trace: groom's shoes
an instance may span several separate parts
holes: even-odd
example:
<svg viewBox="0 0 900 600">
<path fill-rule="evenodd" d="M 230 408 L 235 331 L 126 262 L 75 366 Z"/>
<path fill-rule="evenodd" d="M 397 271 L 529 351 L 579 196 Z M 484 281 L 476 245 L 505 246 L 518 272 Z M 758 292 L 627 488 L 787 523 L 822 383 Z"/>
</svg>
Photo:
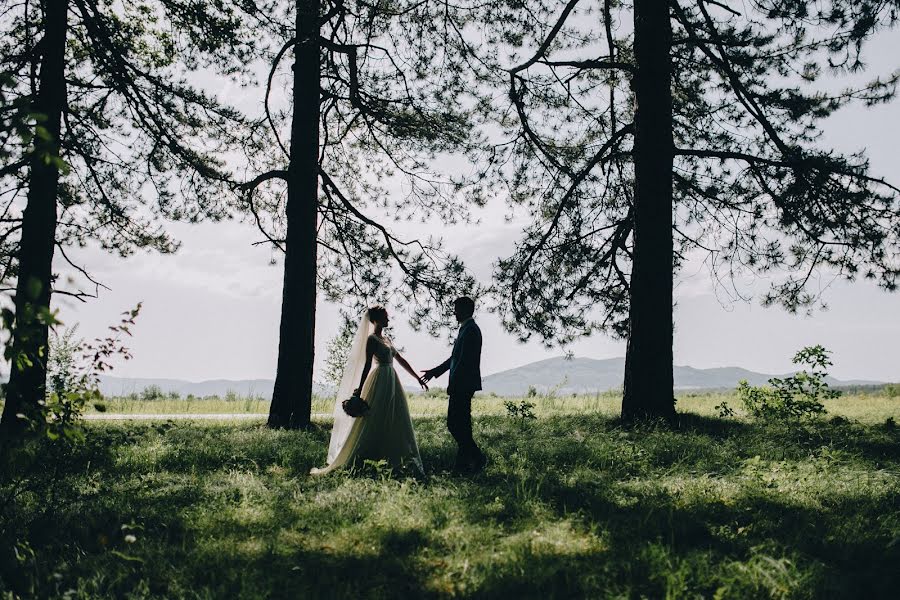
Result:
<svg viewBox="0 0 900 600">
<path fill-rule="evenodd" d="M 474 473 L 477 473 L 483 471 L 487 463 L 487 456 L 481 452 L 474 460 L 472 469 Z"/>
<path fill-rule="evenodd" d="M 454 465 L 453 472 L 460 475 L 471 475 L 479 473 L 484 469 L 487 463 L 487 458 L 485 454 L 480 454 L 465 461 L 459 461 Z"/>
</svg>

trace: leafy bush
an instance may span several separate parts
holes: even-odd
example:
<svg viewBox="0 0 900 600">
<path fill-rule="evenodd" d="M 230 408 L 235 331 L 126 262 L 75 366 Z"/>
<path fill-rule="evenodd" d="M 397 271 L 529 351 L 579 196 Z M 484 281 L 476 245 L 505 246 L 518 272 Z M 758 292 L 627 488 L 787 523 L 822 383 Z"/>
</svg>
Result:
<svg viewBox="0 0 900 600">
<path fill-rule="evenodd" d="M 327 346 L 327 355 L 325 361 L 325 378 L 327 382 L 336 388 L 340 386 L 341 381 L 344 369 L 348 360 L 356 328 L 346 313 L 343 317 L 342 326 L 336 334 L 329 342 Z"/>
<path fill-rule="evenodd" d="M 17 332 L 23 330 L 23 324 L 16 321 L 16 315 L 8 307 L 2 310 L 2 328 L 6 334 L 4 356 L 9 362 L 11 370 L 20 369 L 36 360 L 47 360 L 47 382 L 45 398 L 37 403 L 36 410 L 16 416 L 25 420 L 29 431 L 53 440 L 61 439 L 66 442 L 77 443 L 83 439 L 83 433 L 79 421 L 85 405 L 102 399 L 99 389 L 99 373 L 111 369 L 109 361 L 114 356 L 119 356 L 127 360 L 131 358 L 130 351 L 120 343 L 122 335 L 131 335 L 130 328 L 141 309 L 140 302 L 134 309 L 124 312 L 120 324 L 108 327 L 113 333 L 105 338 L 88 343 L 76 338 L 77 325 L 60 333 L 57 328 L 62 324 L 57 318 L 55 312 L 44 309 L 28 318 L 48 326 L 48 341 L 38 349 L 38 356 L 29 356 L 15 349 L 12 342 Z"/>
<path fill-rule="evenodd" d="M 727 402 L 723 400 L 722 402 L 714 407 L 718 414 L 719 418 L 729 418 L 735 416 L 735 411 L 729 406 Z M 745 381 L 741 381 L 741 383 L 746 383 Z"/>
<path fill-rule="evenodd" d="M 148 386 L 147 386 L 141 391 L 140 396 L 141 401 L 154 401 L 166 398 L 165 397 L 165 394 L 160 386 L 153 384 Z"/>
<path fill-rule="evenodd" d="M 770 386 L 756 387 L 750 386 L 746 380 L 740 381 L 737 390 L 738 395 L 748 413 L 755 417 L 763 419 L 799 419 L 817 416 L 826 411 L 822 401 L 840 396 L 840 391 L 830 389 L 824 380 L 827 375 L 826 369 L 833 364 L 829 358 L 830 352 L 820 345 L 802 348 L 793 358 L 793 364 L 805 364 L 808 368 L 788 377 L 768 379 Z"/>
<path fill-rule="evenodd" d="M 26 421 L 25 435 L 15 439 L 4 437 L 0 442 L 0 532 L 4 537 L 2 547 L 14 549 L 12 553 L 0 552 L 0 572 L 3 576 L 14 570 L 23 576 L 17 581 L 31 598 L 40 562 L 26 534 L 35 521 L 55 522 L 58 512 L 66 503 L 59 501 L 58 490 L 51 482 L 59 481 L 71 472 L 76 455 L 75 449 L 86 446 L 86 435 L 80 418 L 86 404 L 92 403 L 99 412 L 105 409 L 98 387 L 100 372 L 112 368 L 107 361 L 115 354 L 130 359 L 130 354 L 120 341 L 121 334 L 130 335 L 129 328 L 140 309 L 140 303 L 135 310 L 126 312 L 120 324 L 109 328 L 115 333 L 111 336 L 88 343 L 75 339 L 75 327 L 58 334 L 55 328 L 60 325 L 55 313 L 45 312 L 41 317 L 50 329 L 48 343 L 39 349 L 37 359 L 47 356 L 48 382 L 45 398 L 33 409 L 16 416 Z M 14 352 L 11 341 L 19 326 L 9 308 L 2 311 L 2 326 L 5 339 L 5 355 L 15 370 L 34 358 Z M 36 498 L 40 498 L 42 510 L 29 512 L 25 507 Z M 0 580 L 0 588 L 5 588 L 5 581 Z M 17 513 L 20 518 L 8 518 Z M 21 597 L 16 594 L 3 597 Z"/>
<path fill-rule="evenodd" d="M 47 376 L 49 390 L 62 398 L 68 391 L 75 388 L 77 383 L 78 359 L 84 343 L 82 339 L 75 338 L 78 328 L 78 324 L 59 333 L 55 328 L 49 330 L 48 347 Z"/>
<path fill-rule="evenodd" d="M 48 370 L 52 386 L 44 407 L 46 435 L 51 439 L 63 437 L 72 442 L 80 442 L 84 436 L 79 421 L 86 404 L 95 403 L 103 399 L 99 389 L 99 374 L 112 368 L 109 362 L 114 355 L 130 361 L 130 351 L 122 343 L 122 335 L 131 336 L 130 328 L 141 310 L 141 302 L 134 309 L 123 312 L 120 323 L 107 328 L 113 333 L 105 338 L 98 338 L 90 343 L 73 339 L 78 325 L 57 336 L 54 330 L 50 336 Z"/>
<path fill-rule="evenodd" d="M 524 424 L 526 420 L 532 420 L 536 419 L 536 415 L 534 413 L 535 403 L 522 400 L 518 403 L 511 400 L 507 400 L 503 402 L 507 412 L 507 415 L 511 418 L 516 418 L 520 419 L 520 423 Z"/>
<path fill-rule="evenodd" d="M 888 384 L 884 387 L 884 393 L 890 398 L 895 398 L 900 397 L 900 383 L 894 383 Z"/>
<path fill-rule="evenodd" d="M 421 397 L 432 399 L 447 399 L 448 395 L 445 388 L 439 387 L 431 387 L 426 391 L 416 392 Z"/>
</svg>

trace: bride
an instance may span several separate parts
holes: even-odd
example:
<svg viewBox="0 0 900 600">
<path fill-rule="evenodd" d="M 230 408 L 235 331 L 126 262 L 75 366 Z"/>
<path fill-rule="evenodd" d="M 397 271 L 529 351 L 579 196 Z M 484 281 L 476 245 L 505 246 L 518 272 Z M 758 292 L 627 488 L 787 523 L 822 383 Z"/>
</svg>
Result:
<svg viewBox="0 0 900 600">
<path fill-rule="evenodd" d="M 405 393 L 393 364 L 395 360 L 427 390 L 425 383 L 411 366 L 398 352 L 384 332 L 389 322 L 387 310 L 381 306 L 375 306 L 365 311 L 353 342 L 338 391 L 334 411 L 334 420 L 325 467 L 312 469 L 311 474 L 322 475 L 344 466 L 361 465 L 365 459 L 385 460 L 395 469 L 410 464 L 420 473 L 424 473 L 423 467 L 415 437 Z M 355 393 L 368 402 L 370 409 L 364 417 L 354 418 L 343 412 L 342 401 Z"/>
</svg>

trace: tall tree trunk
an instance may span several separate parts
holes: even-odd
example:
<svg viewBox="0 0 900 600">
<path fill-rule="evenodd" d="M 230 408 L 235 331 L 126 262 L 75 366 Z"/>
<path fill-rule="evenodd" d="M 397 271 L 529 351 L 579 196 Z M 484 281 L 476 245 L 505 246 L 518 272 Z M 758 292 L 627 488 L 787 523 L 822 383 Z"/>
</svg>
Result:
<svg viewBox="0 0 900 600">
<path fill-rule="evenodd" d="M 674 419 L 673 368 L 673 242 L 672 229 L 673 207 L 672 173 L 674 150 L 672 122 L 671 55 L 672 34 L 668 3 L 658 0 L 635 0 L 634 9 L 636 72 L 633 85 L 636 101 L 634 155 L 635 172 L 633 265 L 630 284 L 629 334 L 626 355 L 622 417 L 627 420 L 660 417 Z"/>
<path fill-rule="evenodd" d="M 47 135 L 40 132 L 34 137 L 34 150 L 31 157 L 26 208 L 23 213 L 15 301 L 15 315 L 16 327 L 13 339 L 13 352 L 23 360 L 13 362 L 2 417 L 3 428 L 9 432 L 22 430 L 28 422 L 16 416 L 22 413 L 27 418 L 39 416 L 39 402 L 45 399 L 48 327 L 45 315 L 49 314 L 52 279 L 52 268 L 57 220 L 57 202 L 60 171 L 60 137 L 62 112 L 66 102 L 65 63 L 68 0 L 47 0 L 44 4 L 44 34 L 41 44 L 41 60 L 38 93 L 33 110 L 46 118 L 41 124 Z"/>
<path fill-rule="evenodd" d="M 276 378 L 268 423 L 270 427 L 303 428 L 310 424 L 312 396 L 316 297 L 317 228 L 320 92 L 319 17 L 320 0 L 297 0 L 295 62 L 293 68 L 293 107 L 288 176 L 287 227 L 283 293 L 278 362 Z"/>
</svg>

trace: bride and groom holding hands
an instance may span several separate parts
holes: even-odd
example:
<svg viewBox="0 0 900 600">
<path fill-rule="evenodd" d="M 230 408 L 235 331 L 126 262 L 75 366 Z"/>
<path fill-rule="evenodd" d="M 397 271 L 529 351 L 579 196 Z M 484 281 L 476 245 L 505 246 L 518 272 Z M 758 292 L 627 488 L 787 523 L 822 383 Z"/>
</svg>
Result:
<svg viewBox="0 0 900 600">
<path fill-rule="evenodd" d="M 393 467 L 410 466 L 423 475 L 424 470 L 416 441 L 406 396 L 393 363 L 399 363 L 426 391 L 428 381 L 449 371 L 447 426 L 458 447 L 454 470 L 463 473 L 479 472 L 485 465 L 487 459 L 472 437 L 471 404 L 474 393 L 481 388 L 480 362 L 482 343 L 481 331 L 474 320 L 474 301 L 467 296 L 454 300 L 454 313 L 460 327 L 450 358 L 438 366 L 418 374 L 396 349 L 384 331 L 390 321 L 387 310 L 380 306 L 372 307 L 365 312 L 353 341 L 338 391 L 334 412 L 334 420 L 325 467 L 312 469 L 311 473 L 317 475 L 325 474 L 339 468 L 362 464 L 364 460 L 385 460 Z M 364 416 L 354 417 L 347 414 L 341 403 L 351 395 L 360 397 L 367 402 L 369 409 Z"/>
</svg>

